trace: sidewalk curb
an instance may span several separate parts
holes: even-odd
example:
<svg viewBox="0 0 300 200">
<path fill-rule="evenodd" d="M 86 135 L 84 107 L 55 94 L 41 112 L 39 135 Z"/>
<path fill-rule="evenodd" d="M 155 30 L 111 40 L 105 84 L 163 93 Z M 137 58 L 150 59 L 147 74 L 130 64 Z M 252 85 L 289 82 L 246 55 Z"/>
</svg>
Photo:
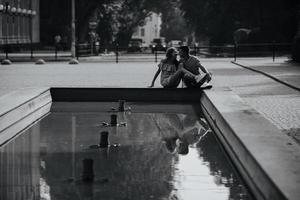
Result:
<svg viewBox="0 0 300 200">
<path fill-rule="evenodd" d="M 285 85 L 300 92 L 300 88 L 290 84 L 277 78 L 276 77 L 269 74 L 265 72 L 251 68 L 250 66 L 246 66 L 234 61 L 231 61 L 231 63 L 232 63 L 239 66 L 252 71 L 259 73 L 272 79 L 275 81 Z"/>
</svg>

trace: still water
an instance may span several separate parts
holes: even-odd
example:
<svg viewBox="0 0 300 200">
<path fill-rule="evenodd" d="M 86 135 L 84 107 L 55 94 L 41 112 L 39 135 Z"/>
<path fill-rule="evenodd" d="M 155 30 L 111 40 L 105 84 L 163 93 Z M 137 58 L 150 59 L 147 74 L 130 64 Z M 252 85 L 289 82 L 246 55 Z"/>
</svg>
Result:
<svg viewBox="0 0 300 200">
<path fill-rule="evenodd" d="M 131 109 L 124 112 L 112 112 L 113 104 L 89 103 L 55 103 L 49 115 L 0 148 L 0 200 L 34 199 L 51 200 L 90 200 L 94 199 L 117 200 L 185 200 L 203 199 L 208 200 L 253 199 L 248 190 L 219 145 L 210 129 L 194 105 L 178 106 L 130 104 Z M 87 168 L 84 164 L 84 160 L 93 160 L 89 167 L 92 178 L 87 182 L 83 178 Z M 101 136 L 105 131 L 109 133 L 107 141 L 110 145 L 100 148 Z M 118 126 L 110 126 L 111 114 L 117 115 Z"/>
</svg>

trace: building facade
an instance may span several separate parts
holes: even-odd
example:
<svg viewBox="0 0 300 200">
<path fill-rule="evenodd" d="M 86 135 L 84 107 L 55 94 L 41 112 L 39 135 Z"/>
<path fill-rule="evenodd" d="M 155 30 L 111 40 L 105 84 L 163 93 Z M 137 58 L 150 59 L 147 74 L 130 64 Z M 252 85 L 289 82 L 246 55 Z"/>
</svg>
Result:
<svg viewBox="0 0 300 200">
<path fill-rule="evenodd" d="M 37 43 L 40 41 L 39 28 L 39 0 L 0 0 L 0 45 L 9 44 L 24 44 Z"/>
<path fill-rule="evenodd" d="M 154 13 L 150 13 L 152 14 L 145 19 L 145 24 L 146 25 L 137 27 L 137 29 L 133 35 L 132 38 L 138 38 L 143 40 L 143 41 L 146 45 L 150 45 L 154 38 L 160 38 L 160 33 L 162 21 L 161 18 L 161 14 Z"/>
</svg>

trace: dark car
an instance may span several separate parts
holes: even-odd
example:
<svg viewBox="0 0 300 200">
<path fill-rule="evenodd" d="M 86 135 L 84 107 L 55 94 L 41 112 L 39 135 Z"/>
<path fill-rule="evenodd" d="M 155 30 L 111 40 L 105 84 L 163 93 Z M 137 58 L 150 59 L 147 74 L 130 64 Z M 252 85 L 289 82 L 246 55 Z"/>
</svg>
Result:
<svg viewBox="0 0 300 200">
<path fill-rule="evenodd" d="M 155 50 L 158 51 L 166 51 L 167 47 L 166 43 L 164 38 L 154 38 L 152 42 L 151 49 L 153 54 Z"/>
<path fill-rule="evenodd" d="M 132 39 L 129 41 L 128 48 L 128 52 L 141 52 L 142 50 L 142 39 Z"/>
</svg>

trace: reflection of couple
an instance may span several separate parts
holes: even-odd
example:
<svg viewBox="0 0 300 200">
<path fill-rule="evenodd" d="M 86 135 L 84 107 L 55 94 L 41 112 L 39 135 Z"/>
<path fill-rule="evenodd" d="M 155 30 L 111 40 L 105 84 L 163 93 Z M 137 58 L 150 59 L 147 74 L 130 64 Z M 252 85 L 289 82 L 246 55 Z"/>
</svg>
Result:
<svg viewBox="0 0 300 200">
<path fill-rule="evenodd" d="M 166 54 L 166 58 L 162 60 L 158 66 L 158 70 L 156 72 L 154 76 L 151 85 L 148 87 L 153 87 L 156 79 L 161 72 L 161 76 L 160 80 L 161 84 L 164 88 L 177 88 L 181 80 L 182 80 L 184 84 L 188 87 L 199 87 L 206 83 L 208 87 L 208 83 L 211 79 L 211 75 L 204 66 L 201 65 L 199 59 L 194 56 L 189 54 L 189 46 L 180 46 L 179 49 L 180 61 L 177 61 L 177 54 L 178 54 L 176 49 L 172 47 L 167 50 Z M 202 69 L 200 74 L 199 69 Z"/>
<path fill-rule="evenodd" d="M 186 155 L 189 151 L 189 146 L 198 143 L 205 135 L 211 131 L 207 124 L 203 118 L 197 119 L 196 117 L 180 114 L 155 114 L 155 122 L 161 133 L 162 140 L 163 140 L 167 148 L 171 153 L 175 152 Z"/>
</svg>

